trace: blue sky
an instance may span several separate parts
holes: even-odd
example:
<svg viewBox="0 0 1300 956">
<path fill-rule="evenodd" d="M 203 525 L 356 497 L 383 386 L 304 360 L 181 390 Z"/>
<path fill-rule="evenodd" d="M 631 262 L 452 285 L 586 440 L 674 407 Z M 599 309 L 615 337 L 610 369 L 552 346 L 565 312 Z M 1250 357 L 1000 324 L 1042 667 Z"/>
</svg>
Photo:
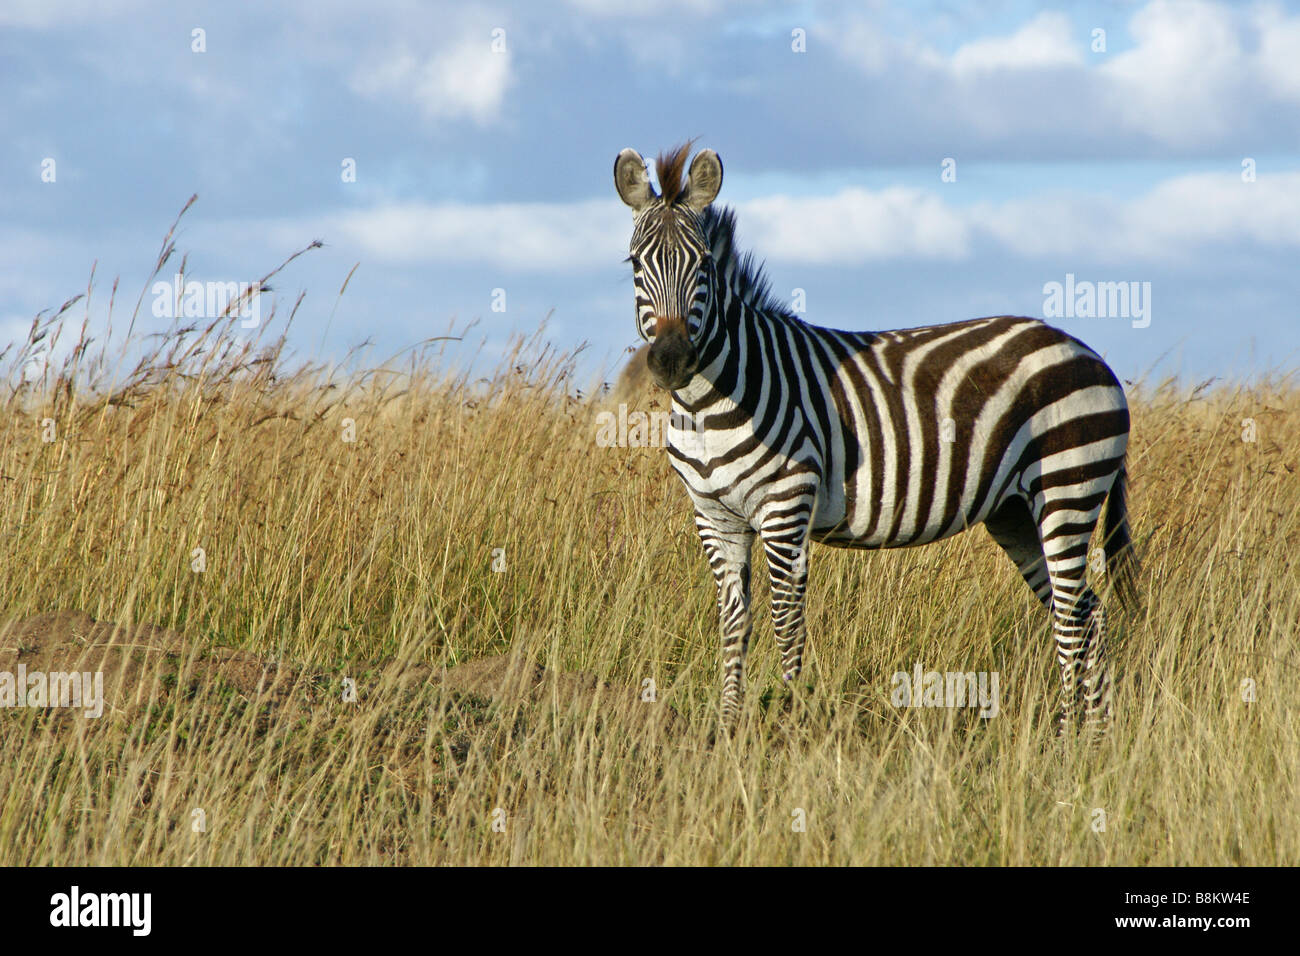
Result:
<svg viewBox="0 0 1300 956">
<path fill-rule="evenodd" d="M 585 374 L 637 342 L 626 253 L 632 217 L 613 192 L 612 160 L 625 145 L 649 155 L 690 137 L 720 153 L 726 170 L 720 201 L 737 205 L 741 245 L 765 259 L 774 289 L 788 299 L 800 288 L 809 322 L 841 328 L 885 329 L 1006 313 L 1044 316 L 1103 352 L 1122 376 L 1239 377 L 1300 367 L 1300 8 L 1279 2 L 929 3 L 661 1 L 634 9 L 612 0 L 483 4 L 298 0 L 274 4 L 6 0 L 0 7 L 0 345 L 25 334 L 33 316 L 82 291 L 97 260 L 91 324 L 103 328 L 113 278 L 122 281 L 113 324 L 119 330 L 149 276 L 165 229 L 191 194 L 200 195 L 177 234 L 191 280 L 252 281 L 316 238 L 326 243 L 278 275 L 273 294 L 282 312 L 306 291 L 290 342 L 300 358 L 331 361 L 366 339 L 374 362 L 477 318 L 464 354 L 497 355 L 514 332 L 532 333 L 549 312 L 546 336 L 561 349 L 587 342 Z M 1149 324 L 1122 316 L 1047 317 L 1046 284 L 1122 281 L 1150 291 Z M 136 333 L 166 329 L 147 296 Z M 505 312 L 493 311 L 494 290 L 505 290 Z M 355 161 L 355 181 L 343 181 L 344 161 Z"/>
</svg>

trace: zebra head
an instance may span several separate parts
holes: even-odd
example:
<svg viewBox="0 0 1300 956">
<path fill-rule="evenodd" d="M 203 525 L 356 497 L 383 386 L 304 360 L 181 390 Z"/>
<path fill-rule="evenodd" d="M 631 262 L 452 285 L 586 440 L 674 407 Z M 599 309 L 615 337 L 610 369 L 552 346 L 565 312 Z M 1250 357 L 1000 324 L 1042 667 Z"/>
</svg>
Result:
<svg viewBox="0 0 1300 956">
<path fill-rule="evenodd" d="M 722 181 L 723 167 L 715 151 L 705 150 L 697 154 L 683 183 L 682 173 L 689 150 L 688 143 L 656 159 L 656 171 L 663 194 L 657 194 L 650 183 L 644 159 L 633 149 L 624 149 L 617 158 L 614 170 L 616 188 L 623 201 L 634 210 L 635 218 L 629 258 L 633 271 L 638 330 L 642 338 L 652 343 L 646 362 L 653 378 L 660 387 L 673 391 L 685 386 L 698 369 L 699 347 L 715 279 L 714 265 L 699 216 L 718 194 Z"/>
</svg>

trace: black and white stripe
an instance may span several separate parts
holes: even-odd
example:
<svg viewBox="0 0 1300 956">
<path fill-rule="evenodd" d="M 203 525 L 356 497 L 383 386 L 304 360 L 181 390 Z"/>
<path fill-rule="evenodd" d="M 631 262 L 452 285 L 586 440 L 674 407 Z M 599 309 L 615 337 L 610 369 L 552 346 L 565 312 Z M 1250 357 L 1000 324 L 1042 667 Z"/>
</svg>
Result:
<svg viewBox="0 0 1300 956">
<path fill-rule="evenodd" d="M 667 450 L 694 503 L 698 530 L 717 583 L 723 646 L 723 723 L 731 728 L 740 714 L 744 663 L 750 632 L 750 552 L 756 535 L 762 543 L 771 576 L 774 626 L 787 681 L 800 672 L 805 637 L 804 610 L 809 541 L 849 548 L 892 548 L 928 543 L 983 522 L 1051 615 L 1061 671 L 1061 724 L 1066 727 L 1078 716 L 1104 727 L 1112 710 L 1102 607 L 1086 581 L 1089 541 L 1109 495 L 1104 532 L 1105 561 L 1123 599 L 1132 598 L 1135 572 L 1124 497 L 1129 417 L 1124 391 L 1099 355 L 1067 334 L 1030 317 L 991 317 L 938 326 L 872 333 L 829 330 L 806 324 L 771 298 L 753 261 L 733 250 L 734 215 L 710 205 L 721 183 L 721 164 L 710 150 L 698 155 L 686 183 L 664 182 L 680 170 L 685 157 L 660 158 L 661 197 L 650 190 L 642 157 L 626 149 L 615 166 L 620 195 L 637 211 L 631 248 L 639 331 L 652 344 L 647 362 L 658 384 L 672 390 L 674 415 Z"/>
</svg>

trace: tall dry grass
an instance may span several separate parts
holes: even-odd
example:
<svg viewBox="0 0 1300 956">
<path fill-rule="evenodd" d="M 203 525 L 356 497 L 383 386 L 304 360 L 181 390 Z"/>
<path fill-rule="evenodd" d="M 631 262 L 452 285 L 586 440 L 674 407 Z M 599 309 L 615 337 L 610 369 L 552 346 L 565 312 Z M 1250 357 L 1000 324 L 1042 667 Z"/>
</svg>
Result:
<svg viewBox="0 0 1300 956">
<path fill-rule="evenodd" d="M 349 376 L 288 361 L 281 336 L 236 345 L 230 317 L 154 340 L 128 373 L 111 380 L 112 355 L 83 341 L 62 365 L 22 384 L 36 340 L 11 350 L 0 434 L 0 615 L 14 622 L 53 609 L 77 609 L 122 626 L 148 621 L 184 635 L 181 652 L 140 657 L 131 684 L 98 721 L 34 708 L 0 711 L 0 864 L 298 864 L 626 863 L 631 864 L 1274 864 L 1300 860 L 1300 729 L 1297 722 L 1300 391 L 1294 380 L 1187 390 L 1170 383 L 1132 390 L 1131 508 L 1143 566 L 1141 616 L 1115 622 L 1116 723 L 1095 748 L 1054 737 L 1056 674 L 1046 617 L 982 529 L 924 548 L 878 553 L 812 552 L 806 690 L 795 707 L 781 694 L 764 575 L 758 573 L 746 716 L 735 739 L 712 741 L 720 679 L 714 593 L 685 496 L 659 448 L 597 448 L 591 408 L 572 397 L 572 364 L 537 341 L 522 342 L 487 382 L 447 372 L 446 342 Z M 928 670 L 998 671 L 1003 699 L 996 719 L 963 710 L 893 708 L 890 677 L 920 662 Z M 547 668 L 541 694 L 497 697 L 455 683 L 456 668 L 513 649 Z M 292 668 L 288 692 L 251 690 L 201 666 L 224 644 Z M 607 681 L 599 702 L 573 691 L 575 670 Z M 34 324 L 32 339 L 53 335 L 71 320 L 71 309 Z M 66 668 L 105 659 L 101 641 Z M 640 719 L 654 707 L 677 715 L 671 722 Z M 1256 441 L 1243 441 L 1243 418 L 1255 421 Z M 657 700 L 640 700 L 649 678 Z"/>
</svg>

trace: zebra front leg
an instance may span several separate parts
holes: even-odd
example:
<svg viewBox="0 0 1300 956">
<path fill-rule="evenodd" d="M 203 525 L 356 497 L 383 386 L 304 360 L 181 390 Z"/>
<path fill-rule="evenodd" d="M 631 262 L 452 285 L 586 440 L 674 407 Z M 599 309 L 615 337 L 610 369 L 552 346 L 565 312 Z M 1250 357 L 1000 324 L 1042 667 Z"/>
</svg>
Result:
<svg viewBox="0 0 1300 956">
<path fill-rule="evenodd" d="M 721 703 L 721 723 L 724 731 L 730 733 L 734 730 L 743 704 L 744 686 L 744 663 L 752 628 L 750 582 L 750 554 L 754 533 L 749 527 L 721 530 L 697 511 L 697 526 L 717 585 L 721 635 L 723 684 Z"/>
<path fill-rule="evenodd" d="M 781 653 L 783 681 L 790 683 L 800 674 L 805 641 L 805 597 L 808 574 L 809 524 L 813 506 L 810 499 L 791 511 L 787 506 L 762 524 L 761 534 L 770 572 L 772 618 L 777 645 Z"/>
</svg>

